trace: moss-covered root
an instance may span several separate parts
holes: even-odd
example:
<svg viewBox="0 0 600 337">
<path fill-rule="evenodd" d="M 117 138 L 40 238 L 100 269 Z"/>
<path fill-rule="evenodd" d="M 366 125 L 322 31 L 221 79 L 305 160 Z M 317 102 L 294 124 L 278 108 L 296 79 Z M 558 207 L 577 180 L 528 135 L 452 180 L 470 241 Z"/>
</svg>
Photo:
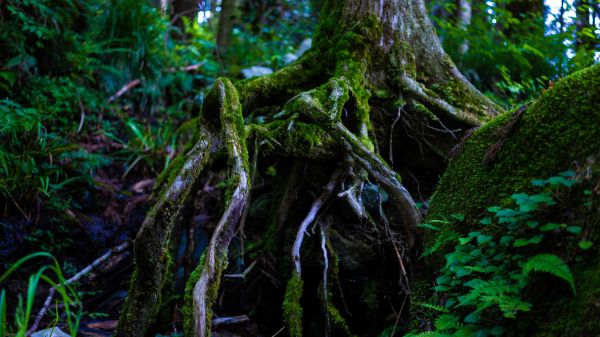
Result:
<svg viewBox="0 0 600 337">
<path fill-rule="evenodd" d="M 427 88 L 419 82 L 405 75 L 400 77 L 400 84 L 402 91 L 428 108 L 439 118 L 455 120 L 469 126 L 476 126 L 482 124 L 480 123 L 498 114 L 499 108 L 490 110 L 492 112 L 483 114 L 481 111 L 471 111 L 462 109 L 451 104 L 446 100 L 440 97 L 432 90 Z M 491 102 L 490 101 L 490 106 L 496 107 Z M 460 90 L 468 90 L 468 88 L 464 88 Z"/>
<path fill-rule="evenodd" d="M 222 136 L 226 143 L 229 158 L 230 174 L 229 179 L 230 185 L 227 193 L 229 197 L 227 207 L 212 235 L 211 239 L 206 251 L 204 265 L 193 291 L 193 310 L 195 326 L 193 336 L 200 337 L 210 337 L 210 330 L 212 314 L 211 307 L 217 297 L 221 274 L 227 263 L 227 249 L 234 234 L 235 226 L 239 221 L 246 206 L 250 187 L 250 183 L 245 130 L 241 107 L 237 91 L 231 82 L 226 79 L 218 79 L 206 98 L 203 116 L 210 123 L 217 123 L 216 117 L 218 116 L 222 131 Z"/>
<path fill-rule="evenodd" d="M 287 285 L 283 306 L 284 321 L 288 329 L 289 335 L 291 337 L 302 337 L 302 309 L 300 302 L 303 290 L 303 282 L 299 275 L 294 272 Z"/>
<path fill-rule="evenodd" d="M 158 201 L 148 214 L 134 242 L 135 269 L 131 284 L 129 295 L 123 308 L 115 336 L 120 337 L 139 337 L 144 336 L 154 320 L 160 303 L 163 284 L 168 281 L 166 275 L 170 258 L 169 254 L 170 248 L 169 241 L 178 224 L 177 220 L 197 190 L 199 176 L 208 159 L 213 137 L 208 131 L 204 130 L 203 136 L 187 154 L 177 174 L 168 183 L 166 188 L 158 197 Z"/>
<path fill-rule="evenodd" d="M 283 68 L 272 74 L 253 78 L 240 81 L 235 84 L 239 92 L 241 101 L 244 107 L 247 111 L 251 111 L 257 107 L 282 103 L 295 95 L 308 85 L 317 81 L 321 74 L 318 51 L 309 50 L 297 61 Z"/>
<path fill-rule="evenodd" d="M 374 153 L 340 122 L 334 124 L 333 134 L 335 138 L 339 140 L 346 148 L 349 155 L 364 169 L 373 177 L 390 196 L 394 204 L 402 216 L 402 219 L 405 230 L 405 237 L 406 247 L 410 250 L 414 247 L 417 240 L 417 225 L 422 222 L 422 217 L 412 197 L 406 188 L 401 184 L 399 176 L 384 162 L 384 160 Z"/>
</svg>

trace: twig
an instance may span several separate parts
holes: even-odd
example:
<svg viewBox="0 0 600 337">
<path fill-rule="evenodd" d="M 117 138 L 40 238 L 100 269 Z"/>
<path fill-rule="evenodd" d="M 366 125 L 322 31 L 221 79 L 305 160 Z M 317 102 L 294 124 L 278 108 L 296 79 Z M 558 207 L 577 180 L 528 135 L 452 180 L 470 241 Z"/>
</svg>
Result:
<svg viewBox="0 0 600 337">
<path fill-rule="evenodd" d="M 389 155 L 390 165 L 392 168 L 394 163 L 393 158 L 393 133 L 395 126 L 400 119 L 401 118 L 401 114 L 403 110 L 403 107 L 399 107 L 398 110 L 396 117 L 390 127 L 390 131 L 389 150 Z"/>
<path fill-rule="evenodd" d="M 199 69 L 207 62 L 205 61 L 199 63 L 186 66 L 178 67 L 172 67 L 167 69 L 168 72 L 173 72 L 182 71 L 184 72 L 195 71 Z"/>
<path fill-rule="evenodd" d="M 328 269 L 329 265 L 328 260 L 328 253 L 326 244 L 327 240 L 327 225 L 320 221 L 321 243 L 321 248 L 323 255 L 324 264 L 323 271 L 323 301 L 325 317 L 325 330 L 324 332 L 326 337 L 330 335 L 329 313 L 328 310 L 329 301 L 328 296 Z"/>
<path fill-rule="evenodd" d="M 131 81 L 125 85 L 118 91 L 108 99 L 108 103 L 112 103 L 113 102 L 127 92 L 141 83 L 141 79 L 136 79 Z"/>
<path fill-rule="evenodd" d="M 223 277 L 226 278 L 238 278 L 245 279 L 246 277 L 254 267 L 256 265 L 257 261 L 255 259 L 242 273 L 234 274 L 224 274 Z"/>
<path fill-rule="evenodd" d="M 250 318 L 246 315 L 238 315 L 240 316 L 225 317 L 221 317 L 212 319 L 211 324 L 214 327 L 230 325 L 233 325 L 248 322 Z"/>
<path fill-rule="evenodd" d="M 285 326 L 281 328 L 270 337 L 275 337 L 281 333 L 285 328 Z"/>
<path fill-rule="evenodd" d="M 122 244 L 109 250 L 103 255 L 98 258 L 90 264 L 70 278 L 64 282 L 64 285 L 68 285 L 78 281 L 82 277 L 96 268 L 104 262 L 111 256 L 114 254 L 122 252 L 127 249 L 131 244 L 127 241 Z M 50 290 L 42 308 L 38 313 L 36 317 L 32 326 L 27 330 L 26 335 L 28 336 L 37 330 L 42 319 L 46 313 L 53 299 L 55 293 L 55 289 L 53 286 Z"/>
<path fill-rule="evenodd" d="M 80 121 L 79 125 L 76 131 L 76 133 L 79 133 L 82 129 L 85 119 L 86 116 L 84 107 L 80 97 L 78 93 L 78 98 L 80 109 L 81 114 Z"/>
<path fill-rule="evenodd" d="M 300 277 L 301 273 L 300 252 L 304 235 L 308 227 L 314 220 L 317 214 L 325 202 L 329 197 L 337 184 L 342 171 L 341 169 L 336 169 L 332 175 L 329 182 L 324 188 L 322 193 L 313 203 L 307 215 L 302 222 L 298 230 L 292 250 L 292 261 L 294 262 L 296 274 Z"/>
</svg>

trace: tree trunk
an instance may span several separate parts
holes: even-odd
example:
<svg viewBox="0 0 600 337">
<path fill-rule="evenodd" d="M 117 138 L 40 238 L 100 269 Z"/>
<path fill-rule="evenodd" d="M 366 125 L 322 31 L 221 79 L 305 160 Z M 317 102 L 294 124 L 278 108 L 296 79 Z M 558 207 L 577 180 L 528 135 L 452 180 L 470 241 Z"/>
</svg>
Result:
<svg viewBox="0 0 600 337">
<path fill-rule="evenodd" d="M 222 0 L 217 33 L 217 44 L 220 53 L 225 54 L 227 53 L 227 49 L 231 43 L 231 39 L 233 26 L 235 19 L 236 4 L 236 0 Z"/>
<path fill-rule="evenodd" d="M 233 85 L 227 79 L 219 79 L 207 96 L 199 123 L 199 136 L 186 153 L 176 159 L 158 181 L 157 203 L 150 212 L 135 241 L 135 271 L 129 296 L 122 312 L 116 336 L 142 336 L 150 331 L 165 289 L 172 281 L 173 242 L 186 214 L 186 205 L 192 205 L 202 171 L 216 150 L 223 149 L 229 159 L 224 211 L 201 260 L 187 282 L 184 310 L 186 336 L 210 336 L 212 310 L 218 295 L 221 277 L 227 266 L 229 245 L 248 205 L 252 176 L 260 173 L 255 160 L 268 161 L 277 158 L 293 158 L 303 168 L 289 171 L 290 176 L 274 182 L 272 191 L 274 216 L 270 226 L 267 218 L 248 225 L 255 234 L 257 262 L 291 256 L 276 272 L 289 280 L 287 290 L 282 296 L 284 321 L 291 336 L 328 334 L 330 330 L 350 335 L 353 328 L 363 336 L 376 335 L 375 329 L 392 325 L 409 311 L 400 309 L 390 322 L 389 297 L 404 303 L 410 290 L 410 260 L 419 251 L 420 237 L 416 226 L 422 219 L 413 197 L 397 173 L 426 168 L 436 176 L 443 168 L 449 152 L 463 132 L 500 113 L 501 109 L 480 93 L 466 80 L 443 50 L 428 17 L 422 0 L 329 0 L 323 2 L 312 48 L 297 61 L 271 75 L 241 81 Z M 361 289 L 372 289 L 372 330 L 360 330 L 360 322 L 345 323 L 350 310 L 342 314 L 336 307 L 343 301 L 344 275 L 361 278 Z M 298 187 L 298 181 L 315 183 L 325 188 L 315 190 L 317 198 L 311 202 L 304 196 L 290 196 Z M 306 233 L 312 224 L 320 226 L 322 234 L 315 249 Z M 302 304 L 322 302 L 322 315 L 318 307 L 303 312 L 311 324 L 302 319 Z M 263 271 L 282 265 L 280 260 L 263 265 Z M 360 311 L 365 307 L 352 302 L 349 309 Z M 260 116 L 262 124 L 243 123 Z M 320 294 L 317 302 L 308 299 L 316 293 Z M 337 280 L 337 288 L 328 283 L 328 279 Z M 297 217 L 300 211 L 307 211 L 306 216 Z M 271 285 L 266 291 L 277 294 Z M 354 292 L 348 291 L 350 302 Z"/>
<path fill-rule="evenodd" d="M 471 23 L 472 13 L 472 5 L 471 0 L 459 0 L 457 8 L 458 8 L 457 19 L 458 17 L 458 25 L 462 30 L 467 30 Z M 460 54 L 464 54 L 468 51 L 469 45 L 468 40 L 464 40 L 459 47 Z"/>
</svg>

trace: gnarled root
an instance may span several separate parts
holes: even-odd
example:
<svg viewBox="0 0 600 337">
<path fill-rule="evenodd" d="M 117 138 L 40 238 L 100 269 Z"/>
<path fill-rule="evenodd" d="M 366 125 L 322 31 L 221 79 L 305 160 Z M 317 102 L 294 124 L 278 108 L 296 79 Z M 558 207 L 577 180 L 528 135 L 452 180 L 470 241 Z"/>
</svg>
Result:
<svg viewBox="0 0 600 337">
<path fill-rule="evenodd" d="M 221 122 L 223 136 L 227 144 L 227 151 L 229 156 L 231 169 L 229 179 L 234 182 L 229 189 L 233 189 L 226 209 L 213 234 L 210 242 L 205 253 L 204 263 L 200 277 L 194 287 L 193 294 L 194 332 L 192 336 L 203 337 L 209 337 L 212 315 L 211 307 L 215 300 L 218 293 L 220 278 L 223 270 L 227 264 L 227 255 L 228 247 L 234 234 L 235 228 L 241 217 L 247 202 L 250 188 L 250 183 L 245 131 L 239 100 L 236 89 L 229 80 L 223 79 L 216 82 L 210 94 L 216 106 L 207 105 L 207 109 L 217 109 Z M 205 111 L 205 113 L 215 113 L 215 111 Z"/>
<path fill-rule="evenodd" d="M 134 273 L 128 298 L 123 308 L 115 336 L 121 337 L 138 336 L 143 336 L 154 321 L 156 314 L 156 310 L 161 300 L 160 296 L 164 284 L 171 281 L 165 279 L 171 257 L 169 241 L 177 230 L 182 213 L 195 195 L 198 179 L 210 156 L 210 151 L 214 138 L 208 130 L 204 130 L 203 136 L 186 155 L 186 160 L 170 183 L 160 194 L 157 202 L 148 214 L 134 242 L 134 254 L 136 269 Z"/>
</svg>

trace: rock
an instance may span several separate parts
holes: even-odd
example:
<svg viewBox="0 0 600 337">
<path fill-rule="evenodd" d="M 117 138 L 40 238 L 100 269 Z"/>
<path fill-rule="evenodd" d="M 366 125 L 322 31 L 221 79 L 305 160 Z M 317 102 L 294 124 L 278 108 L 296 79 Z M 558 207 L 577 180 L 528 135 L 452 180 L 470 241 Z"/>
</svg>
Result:
<svg viewBox="0 0 600 337">
<path fill-rule="evenodd" d="M 241 72 L 242 72 L 244 78 L 250 78 L 254 77 L 267 75 L 273 73 L 273 71 L 271 68 L 260 66 L 251 66 L 253 67 L 243 69 Z"/>
</svg>

